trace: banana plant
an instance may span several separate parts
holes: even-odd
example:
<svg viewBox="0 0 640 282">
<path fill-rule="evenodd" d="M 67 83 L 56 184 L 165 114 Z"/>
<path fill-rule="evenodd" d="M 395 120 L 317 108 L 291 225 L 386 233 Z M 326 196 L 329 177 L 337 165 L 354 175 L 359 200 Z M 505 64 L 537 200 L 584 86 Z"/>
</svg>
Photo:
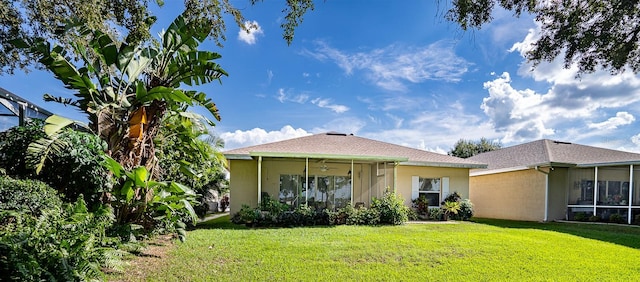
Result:
<svg viewBox="0 0 640 282">
<path fill-rule="evenodd" d="M 74 91 L 74 98 L 55 97 L 46 93 L 45 100 L 58 102 L 76 107 L 88 115 L 90 129 L 107 142 L 109 155 L 128 170 L 143 165 L 153 176 L 156 172 L 155 146 L 153 142 L 166 115 L 184 111 L 187 107 L 199 105 L 207 109 L 216 120 L 220 120 L 219 112 L 214 102 L 204 93 L 192 90 L 181 89 L 182 86 L 199 85 L 219 80 L 228 74 L 214 61 L 222 56 L 214 52 L 198 50 L 199 45 L 206 37 L 214 26 L 212 22 L 186 22 L 184 15 L 179 15 L 155 42 L 135 45 L 128 42 L 119 42 L 108 35 L 97 30 L 91 30 L 77 23 L 71 24 L 66 28 L 77 29 L 90 43 L 86 46 L 77 42 L 72 42 L 75 53 L 79 54 L 79 63 L 77 67 L 64 49 L 42 39 L 31 42 L 17 42 L 13 44 L 26 48 L 39 57 L 39 62 L 49 70 L 69 89 Z"/>
<path fill-rule="evenodd" d="M 138 166 L 131 170 L 126 169 L 112 158 L 105 156 L 105 160 L 104 165 L 112 172 L 114 177 L 119 178 L 123 184 L 119 191 L 115 191 L 111 195 L 112 199 L 111 203 L 114 207 L 117 224 L 140 224 L 144 227 L 154 223 L 146 221 L 166 219 L 173 224 L 178 234 L 179 240 L 184 241 L 186 235 L 185 226 L 180 220 L 186 214 L 194 225 L 198 219 L 192 205 L 196 200 L 197 195 L 189 188 L 181 184 L 174 182 L 164 182 L 152 180 L 150 174 L 146 168 L 142 166 Z M 155 217 L 151 218 L 147 215 L 152 215 Z"/>
</svg>

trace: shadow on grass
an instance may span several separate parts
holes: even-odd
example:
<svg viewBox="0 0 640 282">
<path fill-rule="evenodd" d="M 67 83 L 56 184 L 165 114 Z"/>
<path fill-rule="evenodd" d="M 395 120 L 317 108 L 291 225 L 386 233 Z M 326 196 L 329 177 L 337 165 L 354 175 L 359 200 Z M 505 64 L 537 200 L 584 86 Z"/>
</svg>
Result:
<svg viewBox="0 0 640 282">
<path fill-rule="evenodd" d="M 205 229 L 223 229 L 240 230 L 263 229 L 271 229 L 294 228 L 333 228 L 334 226 L 321 225 L 309 226 L 302 226 L 280 227 L 248 227 L 244 225 L 236 224 L 232 223 L 230 219 L 230 215 L 226 215 L 220 217 L 198 223 L 196 226 L 191 228 L 190 230 Z"/>
<path fill-rule="evenodd" d="M 537 222 L 517 221 L 479 218 L 473 218 L 473 222 L 504 228 L 529 229 L 534 229 L 558 232 L 569 234 L 585 238 L 607 242 L 624 246 L 636 249 L 640 249 L 640 228 L 632 226 L 609 224 L 578 223 L 558 222 L 546 222 L 548 223 Z"/>
</svg>

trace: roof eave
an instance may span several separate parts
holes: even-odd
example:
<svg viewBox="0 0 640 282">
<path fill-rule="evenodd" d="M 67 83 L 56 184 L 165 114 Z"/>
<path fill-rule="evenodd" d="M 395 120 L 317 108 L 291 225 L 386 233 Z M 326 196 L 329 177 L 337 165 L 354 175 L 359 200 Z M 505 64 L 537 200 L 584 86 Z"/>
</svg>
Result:
<svg viewBox="0 0 640 282">
<path fill-rule="evenodd" d="M 285 152 L 251 152 L 248 154 L 252 157 L 268 157 L 291 158 L 302 158 L 325 159 L 352 160 L 367 161 L 394 162 L 405 162 L 409 159 L 405 157 L 381 156 L 352 155 L 328 154 L 305 153 Z"/>
<path fill-rule="evenodd" d="M 611 166 L 630 165 L 640 165 L 640 160 L 636 161 L 629 161 L 615 162 L 597 163 L 579 164 L 575 166 L 578 167 L 582 167 L 580 168 L 591 167 L 596 167 Z"/>
<path fill-rule="evenodd" d="M 476 164 L 460 163 L 456 163 L 434 162 L 428 162 L 412 161 L 409 161 L 405 162 L 401 162 L 400 165 L 413 166 L 421 166 L 440 167 L 457 168 L 480 169 L 487 168 L 487 164 Z"/>
<path fill-rule="evenodd" d="M 229 160 L 251 160 L 253 159 L 250 155 L 246 154 L 224 154 L 225 158 Z"/>
</svg>

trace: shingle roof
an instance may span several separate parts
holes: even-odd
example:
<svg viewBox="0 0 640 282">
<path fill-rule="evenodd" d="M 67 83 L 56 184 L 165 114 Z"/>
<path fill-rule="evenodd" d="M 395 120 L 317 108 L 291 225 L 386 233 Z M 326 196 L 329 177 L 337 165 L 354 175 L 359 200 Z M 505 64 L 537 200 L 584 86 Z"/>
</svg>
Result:
<svg viewBox="0 0 640 282">
<path fill-rule="evenodd" d="M 269 157 L 276 157 L 317 158 L 324 157 L 338 159 L 347 159 L 377 161 L 397 161 L 404 164 L 450 167 L 481 168 L 486 166 L 482 163 L 478 162 L 407 147 L 350 135 L 330 132 L 276 142 L 236 149 L 224 152 L 225 156 L 230 159 L 245 159 L 258 156 Z"/>
<path fill-rule="evenodd" d="M 564 142 L 543 139 L 527 143 L 480 154 L 469 158 L 471 160 L 488 164 L 487 170 L 501 169 L 521 167 L 532 167 L 538 165 L 577 166 L 614 165 L 619 164 L 640 164 L 640 154 L 608 149 Z"/>
</svg>

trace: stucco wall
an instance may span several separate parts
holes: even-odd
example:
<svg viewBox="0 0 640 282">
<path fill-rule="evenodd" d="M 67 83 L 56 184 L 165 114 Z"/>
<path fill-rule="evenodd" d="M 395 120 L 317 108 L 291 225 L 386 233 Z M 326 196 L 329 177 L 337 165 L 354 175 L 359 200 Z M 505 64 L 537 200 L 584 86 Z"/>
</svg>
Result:
<svg viewBox="0 0 640 282">
<path fill-rule="evenodd" d="M 405 199 L 405 205 L 410 206 L 412 205 L 411 199 L 412 193 L 412 176 L 418 176 L 424 178 L 436 178 L 449 177 L 449 189 L 450 193 L 457 192 L 461 195 L 462 198 L 469 198 L 469 169 L 461 168 L 448 168 L 432 167 L 410 166 L 398 166 L 397 192 Z"/>
<path fill-rule="evenodd" d="M 545 181 L 545 174 L 531 169 L 525 170 L 493 174 L 470 177 L 469 190 L 470 199 L 474 205 L 476 217 L 495 218 L 534 221 L 544 221 Z"/>
<path fill-rule="evenodd" d="M 257 206 L 257 160 L 230 160 L 230 180 L 229 184 L 230 192 L 230 212 L 233 214 L 239 211 L 242 205 L 245 204 L 249 205 L 253 207 Z"/>
<path fill-rule="evenodd" d="M 562 220 L 566 219 L 567 204 L 568 190 L 569 185 L 568 174 L 568 168 L 554 168 L 554 170 L 551 170 L 549 176 L 549 192 L 548 217 L 548 221 L 558 220 Z"/>
</svg>

